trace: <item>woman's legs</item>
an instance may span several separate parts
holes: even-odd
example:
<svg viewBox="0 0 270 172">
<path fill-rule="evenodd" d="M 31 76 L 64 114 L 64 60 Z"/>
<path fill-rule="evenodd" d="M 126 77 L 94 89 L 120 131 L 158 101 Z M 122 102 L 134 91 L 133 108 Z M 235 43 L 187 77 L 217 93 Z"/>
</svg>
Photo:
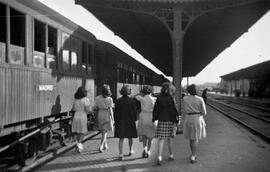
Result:
<svg viewBox="0 0 270 172">
<path fill-rule="evenodd" d="M 99 150 L 102 152 L 104 148 L 107 149 L 108 148 L 107 141 L 107 132 L 108 131 L 104 130 L 103 129 L 102 134 L 101 142 Z"/>
<path fill-rule="evenodd" d="M 130 155 L 134 153 L 133 148 L 133 139 L 132 138 L 128 138 L 129 146 L 129 152 L 130 150 L 129 155 Z"/>
<path fill-rule="evenodd" d="M 152 143 L 152 138 L 148 138 L 147 140 L 148 140 L 147 144 L 148 142 L 148 151 L 150 151 Z"/>
<path fill-rule="evenodd" d="M 142 138 L 143 149 L 146 149 L 147 147 L 147 138 L 145 136 L 141 136 Z"/>
<path fill-rule="evenodd" d="M 191 152 L 192 155 L 196 156 L 197 152 L 198 140 L 190 140 L 190 144 Z"/>
<path fill-rule="evenodd" d="M 82 142 L 84 136 L 85 135 L 81 133 L 77 133 L 76 137 L 77 143 L 78 141 L 77 145 L 77 149 L 79 153 L 80 152 L 83 151 L 83 147 Z"/>
<path fill-rule="evenodd" d="M 190 144 L 191 154 L 191 162 L 194 163 L 196 159 L 197 151 L 198 144 L 198 140 L 190 140 Z"/>
<path fill-rule="evenodd" d="M 159 166 L 162 160 L 162 156 L 164 141 L 165 140 L 161 138 L 159 139 L 159 143 L 158 156 L 158 162 L 157 162 L 158 164 Z"/>
<path fill-rule="evenodd" d="M 173 150 L 173 138 L 168 138 L 168 143 L 169 153 L 170 155 L 169 160 L 173 160 L 174 159 Z"/>
<path fill-rule="evenodd" d="M 123 156 L 123 144 L 124 138 L 120 138 L 119 141 L 119 159 L 122 160 Z"/>
<path fill-rule="evenodd" d="M 140 136 L 142 137 L 143 151 L 142 157 L 145 158 L 146 157 L 147 149 L 147 138 L 144 136 Z"/>
<path fill-rule="evenodd" d="M 80 133 L 79 136 L 79 143 L 82 143 L 84 136 L 84 134 Z"/>
<path fill-rule="evenodd" d="M 152 138 L 147 138 L 147 157 L 151 156 L 150 155 L 150 151 L 152 142 Z"/>
</svg>

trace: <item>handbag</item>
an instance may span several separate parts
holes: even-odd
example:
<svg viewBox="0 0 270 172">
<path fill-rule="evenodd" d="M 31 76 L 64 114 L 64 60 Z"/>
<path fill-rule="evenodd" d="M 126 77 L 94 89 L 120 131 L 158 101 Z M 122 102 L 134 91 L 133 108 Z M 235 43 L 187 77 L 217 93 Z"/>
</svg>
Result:
<svg viewBox="0 0 270 172">
<path fill-rule="evenodd" d="M 172 128 L 173 126 L 172 133 L 172 137 L 175 137 L 177 132 L 177 124 L 173 124 Z"/>
</svg>

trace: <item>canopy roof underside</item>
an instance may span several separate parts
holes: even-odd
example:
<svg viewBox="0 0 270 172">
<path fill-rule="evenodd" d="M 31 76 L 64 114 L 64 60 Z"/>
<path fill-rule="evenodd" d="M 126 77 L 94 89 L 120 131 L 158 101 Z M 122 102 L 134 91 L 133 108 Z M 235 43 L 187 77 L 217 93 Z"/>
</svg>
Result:
<svg viewBox="0 0 270 172">
<path fill-rule="evenodd" d="M 206 66 L 220 53 L 229 46 L 239 37 L 244 33 L 259 19 L 269 10 L 270 4 L 268 0 L 263 0 L 228 8 L 215 10 L 205 13 L 199 17 L 191 24 L 187 30 L 184 38 L 183 55 L 183 77 L 194 76 L 197 74 Z M 156 4 L 160 2 L 172 4 L 171 2 L 194 3 L 195 6 L 198 1 L 202 1 L 199 3 L 208 3 L 209 0 L 139 0 L 99 0 L 97 4 L 95 0 L 76 0 L 76 3 L 81 5 L 93 14 L 117 35 L 119 36 L 166 75 L 171 77 L 173 73 L 172 43 L 169 30 L 159 18 L 151 14 L 127 10 L 123 10 L 114 8 L 106 8 L 106 6 L 98 4 L 101 2 L 106 3 L 116 3 L 116 1 L 129 2 L 144 2 Z"/>
</svg>

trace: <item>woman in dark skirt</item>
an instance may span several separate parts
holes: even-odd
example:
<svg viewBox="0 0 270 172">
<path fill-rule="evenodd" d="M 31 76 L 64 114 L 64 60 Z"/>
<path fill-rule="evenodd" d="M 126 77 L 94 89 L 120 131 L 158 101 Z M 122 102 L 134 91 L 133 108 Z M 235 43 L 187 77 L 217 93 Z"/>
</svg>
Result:
<svg viewBox="0 0 270 172">
<path fill-rule="evenodd" d="M 161 94 L 158 97 L 155 104 L 153 112 L 153 122 L 154 122 L 158 121 L 156 135 L 157 138 L 159 138 L 159 146 L 157 164 L 161 165 L 162 158 L 162 154 L 164 142 L 165 139 L 169 140 L 168 141 L 169 152 L 170 154 L 169 159 L 170 161 L 174 160 L 174 157 L 172 149 L 173 143 L 173 136 L 174 138 L 173 130 L 176 130 L 176 125 L 178 122 L 178 114 L 173 97 L 175 91 L 175 87 L 170 83 L 166 82 L 162 84 Z"/>
<path fill-rule="evenodd" d="M 136 124 L 135 123 L 137 119 L 137 115 L 136 108 L 134 100 L 127 96 L 131 94 L 131 89 L 126 85 L 124 85 L 120 91 L 121 97 L 115 101 L 115 107 L 114 117 L 115 123 L 115 137 L 119 138 L 119 160 L 123 160 L 123 144 L 124 138 L 128 138 L 129 144 L 129 155 L 130 157 L 133 153 L 133 147 L 132 149 L 133 142 L 132 138 L 137 138 Z"/>
</svg>

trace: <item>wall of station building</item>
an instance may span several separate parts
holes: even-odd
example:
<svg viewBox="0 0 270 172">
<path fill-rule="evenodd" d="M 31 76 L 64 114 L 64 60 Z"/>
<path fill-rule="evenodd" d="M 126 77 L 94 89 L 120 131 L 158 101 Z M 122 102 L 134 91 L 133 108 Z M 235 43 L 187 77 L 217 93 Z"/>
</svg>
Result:
<svg viewBox="0 0 270 172">
<path fill-rule="evenodd" d="M 226 93 L 230 95 L 235 95 L 237 91 L 238 92 L 240 93 L 240 96 L 259 97 L 263 98 L 261 97 L 269 98 L 270 96 L 270 83 L 268 79 L 267 78 L 261 79 L 262 78 L 258 78 L 254 79 L 246 79 L 228 80 L 222 79 L 220 85 L 220 91 Z"/>
</svg>

